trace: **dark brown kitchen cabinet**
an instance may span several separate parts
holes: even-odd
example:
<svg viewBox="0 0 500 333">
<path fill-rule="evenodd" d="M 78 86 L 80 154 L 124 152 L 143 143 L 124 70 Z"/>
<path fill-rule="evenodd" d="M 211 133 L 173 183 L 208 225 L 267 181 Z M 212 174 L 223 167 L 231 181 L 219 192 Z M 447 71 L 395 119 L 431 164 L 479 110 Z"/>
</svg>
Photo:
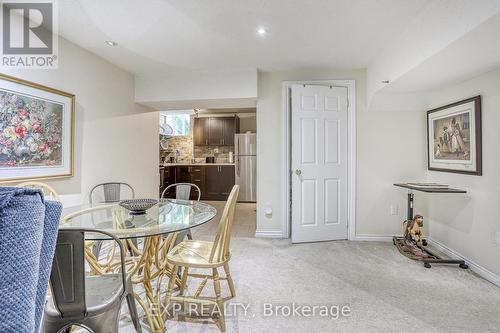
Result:
<svg viewBox="0 0 500 333">
<path fill-rule="evenodd" d="M 184 165 L 178 166 L 167 166 L 160 168 L 160 172 L 163 172 L 163 182 L 160 187 L 162 192 L 169 184 L 180 183 L 191 183 L 196 185 L 201 189 L 201 200 L 227 200 L 229 194 L 235 183 L 235 170 L 233 165 L 210 165 L 205 164 L 201 165 L 196 165 L 188 166 Z M 165 195 L 164 198 L 175 198 L 175 188 L 171 188 Z M 197 191 L 192 190 L 190 199 L 195 201 L 198 197 Z"/>
<path fill-rule="evenodd" d="M 159 195 L 161 196 L 162 193 L 164 189 L 165 189 L 170 185 L 175 183 L 176 182 L 175 177 L 175 171 L 176 173 L 175 167 L 171 166 L 160 167 L 160 191 Z M 173 189 L 169 189 L 169 190 L 165 195 L 166 198 L 170 198 L 175 197 L 175 190 Z"/>
<path fill-rule="evenodd" d="M 194 117 L 193 135 L 193 139 L 195 147 L 196 146 L 205 146 L 209 144 L 208 140 L 209 136 L 209 119 L 211 118 L 202 118 L 196 117 L 195 119 Z"/>
<path fill-rule="evenodd" d="M 202 197 L 203 196 L 205 191 L 205 167 L 201 166 L 191 166 L 190 169 L 190 183 L 197 185 L 200 189 Z M 196 200 L 198 198 L 198 194 L 196 190 L 192 190 L 191 194 L 191 198 L 192 200 Z"/>
<path fill-rule="evenodd" d="M 189 166 L 177 166 L 176 169 L 176 173 L 175 182 L 178 183 L 189 183 L 191 179 L 189 170 L 190 171 Z"/>
<path fill-rule="evenodd" d="M 239 132 L 239 118 L 235 117 L 230 117 L 232 118 L 222 118 L 222 141 L 223 145 L 227 146 L 231 146 L 234 145 L 234 135 Z"/>
<path fill-rule="evenodd" d="M 220 193 L 224 198 L 226 201 L 232 189 L 235 184 L 235 167 L 233 166 L 220 166 L 221 180 L 221 186 Z"/>
<path fill-rule="evenodd" d="M 234 136 L 239 130 L 239 118 L 235 116 L 233 117 L 216 117 L 194 118 L 193 136 L 194 146 L 227 146 L 234 145 Z"/>
<path fill-rule="evenodd" d="M 219 176 L 220 176 L 219 171 L 219 166 L 206 166 L 205 169 L 205 190 L 204 197 L 209 198 L 217 197 L 219 194 L 220 181 Z"/>
<path fill-rule="evenodd" d="M 209 118 L 209 136 L 208 141 L 210 146 L 219 146 L 223 145 L 222 141 L 223 135 L 223 118 L 213 117 L 214 118 Z"/>
<path fill-rule="evenodd" d="M 232 187 L 234 186 L 235 182 L 234 166 L 206 166 L 205 177 L 205 193 L 204 197 L 208 200 L 226 200 L 231 191 Z"/>
<path fill-rule="evenodd" d="M 160 167 L 159 169 L 160 179 L 159 187 L 159 191 L 160 197 L 164 187 L 164 182 L 165 182 L 164 178 L 165 172 L 164 167 Z"/>
<path fill-rule="evenodd" d="M 205 184 L 205 171 L 203 166 L 176 166 L 176 172 L 175 183 L 191 183 L 197 185 L 200 189 L 203 196 Z M 195 201 L 198 197 L 198 194 L 196 190 L 192 189 L 190 199 Z"/>
</svg>

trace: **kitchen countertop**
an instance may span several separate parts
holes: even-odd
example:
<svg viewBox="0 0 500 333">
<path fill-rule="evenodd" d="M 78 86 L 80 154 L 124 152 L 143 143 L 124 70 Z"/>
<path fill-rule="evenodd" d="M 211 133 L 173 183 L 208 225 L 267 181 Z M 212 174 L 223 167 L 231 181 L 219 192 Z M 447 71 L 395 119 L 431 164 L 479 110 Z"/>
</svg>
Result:
<svg viewBox="0 0 500 333">
<path fill-rule="evenodd" d="M 233 166 L 236 164 L 234 163 L 191 163 L 185 163 L 181 162 L 179 163 L 166 163 L 158 165 L 161 167 L 162 166 Z"/>
</svg>

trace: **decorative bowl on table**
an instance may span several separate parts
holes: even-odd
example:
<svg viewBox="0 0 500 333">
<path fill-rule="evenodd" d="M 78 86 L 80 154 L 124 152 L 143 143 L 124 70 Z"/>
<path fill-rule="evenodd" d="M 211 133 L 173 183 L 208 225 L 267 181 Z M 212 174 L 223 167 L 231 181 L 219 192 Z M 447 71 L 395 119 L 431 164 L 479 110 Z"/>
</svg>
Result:
<svg viewBox="0 0 500 333">
<path fill-rule="evenodd" d="M 158 203 L 158 200 L 154 199 L 131 199 L 129 200 L 125 200 L 120 202 L 119 205 L 130 211 L 131 216 L 132 215 L 140 215 L 145 214 L 146 210 L 149 209 Z"/>
</svg>

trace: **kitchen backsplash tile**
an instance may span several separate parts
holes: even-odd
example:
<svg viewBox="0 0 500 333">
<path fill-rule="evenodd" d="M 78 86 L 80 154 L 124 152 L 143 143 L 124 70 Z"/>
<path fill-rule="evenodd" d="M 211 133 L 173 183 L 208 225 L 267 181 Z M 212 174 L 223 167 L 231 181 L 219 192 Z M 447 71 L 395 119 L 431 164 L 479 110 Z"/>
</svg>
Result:
<svg viewBox="0 0 500 333">
<path fill-rule="evenodd" d="M 198 146 L 194 147 L 193 142 L 193 138 L 190 134 L 190 136 L 177 136 L 167 139 L 168 143 L 168 150 L 165 151 L 163 150 L 160 151 L 160 160 L 162 156 L 167 159 L 171 156 L 175 157 L 176 150 L 179 150 L 180 154 L 179 157 L 179 161 L 189 161 L 193 158 L 204 158 L 208 156 L 215 156 L 219 160 L 227 160 L 229 156 L 229 152 L 234 152 L 234 146 Z M 218 153 L 214 153 L 216 149 L 218 149 Z"/>
<path fill-rule="evenodd" d="M 194 157 L 197 158 L 204 158 L 208 156 L 215 156 L 219 159 L 227 159 L 229 155 L 229 152 L 234 152 L 234 146 L 197 146 L 195 147 L 194 148 Z M 215 153 L 216 148 L 218 151 L 218 153 Z"/>
<path fill-rule="evenodd" d="M 164 157 L 167 158 L 171 156 L 175 156 L 176 149 L 180 151 L 179 160 L 185 160 L 193 158 L 193 140 L 192 136 L 174 136 L 174 137 L 167 139 L 168 145 L 168 151 L 160 151 L 160 157 Z"/>
</svg>

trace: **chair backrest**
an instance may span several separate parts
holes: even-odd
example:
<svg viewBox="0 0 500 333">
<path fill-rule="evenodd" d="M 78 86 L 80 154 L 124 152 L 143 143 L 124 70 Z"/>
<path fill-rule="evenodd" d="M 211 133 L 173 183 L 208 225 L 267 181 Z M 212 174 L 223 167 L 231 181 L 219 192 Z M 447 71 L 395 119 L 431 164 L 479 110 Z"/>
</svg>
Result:
<svg viewBox="0 0 500 333">
<path fill-rule="evenodd" d="M 54 304 L 62 317 L 81 318 L 85 317 L 87 310 L 85 294 L 85 233 L 88 232 L 104 234 L 115 241 L 118 245 L 120 249 L 121 268 L 123 288 L 121 294 L 125 293 L 126 287 L 126 275 L 124 251 L 122 242 L 115 236 L 107 232 L 87 229 L 61 229 L 59 231 L 50 279 L 50 283 Z"/>
<path fill-rule="evenodd" d="M 60 201 L 59 195 L 58 194 L 53 188 L 46 184 L 41 182 L 31 181 L 27 182 L 24 182 L 17 185 L 16 187 L 30 188 L 41 189 L 43 192 L 45 197 L 49 199 L 49 200 Z"/>
<path fill-rule="evenodd" d="M 198 196 L 197 201 L 199 201 L 201 197 L 201 191 L 199 187 L 195 184 L 189 183 L 176 183 L 170 185 L 166 187 L 162 193 L 161 198 L 164 198 L 165 194 L 167 193 L 169 189 L 175 187 L 176 191 L 176 199 L 183 200 L 189 200 L 190 198 L 191 192 L 193 188 L 198 192 Z"/>
<path fill-rule="evenodd" d="M 239 185 L 234 185 L 231 191 L 223 211 L 221 218 L 219 222 L 217 234 L 215 238 L 214 244 L 212 249 L 209 260 L 211 262 L 220 262 L 225 260 L 229 257 L 230 253 L 230 245 L 232 225 L 233 224 L 236 205 L 237 200 L 239 192 Z"/>
<path fill-rule="evenodd" d="M 135 192 L 131 185 L 121 182 L 109 182 L 99 184 L 93 187 L 90 192 L 89 197 L 90 204 L 97 203 L 112 203 L 127 199 L 135 199 Z"/>
</svg>

